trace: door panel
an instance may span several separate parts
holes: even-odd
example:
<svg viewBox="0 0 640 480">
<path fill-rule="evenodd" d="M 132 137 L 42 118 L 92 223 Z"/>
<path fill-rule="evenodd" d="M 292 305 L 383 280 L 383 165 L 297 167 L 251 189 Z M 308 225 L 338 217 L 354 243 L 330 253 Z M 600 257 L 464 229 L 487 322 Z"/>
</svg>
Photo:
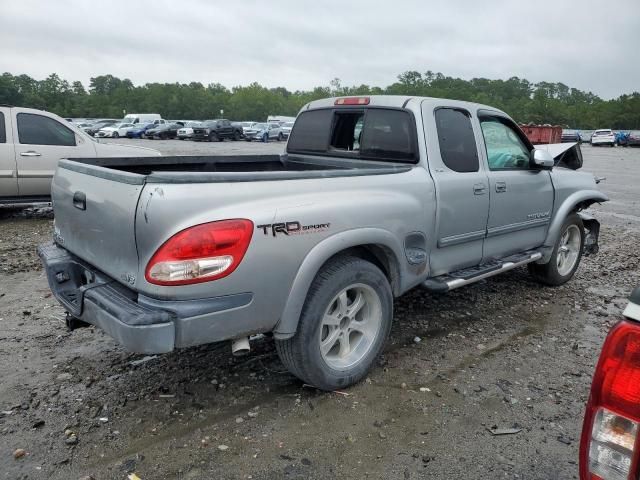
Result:
<svg viewBox="0 0 640 480">
<path fill-rule="evenodd" d="M 519 131 L 509 120 L 496 117 L 482 117 L 481 126 L 483 132 L 489 170 L 490 210 L 487 226 L 487 237 L 484 248 L 484 261 L 538 247 L 544 242 L 553 207 L 554 193 L 549 171 L 532 168 L 529 160 L 532 147 L 520 136 Z"/>
<path fill-rule="evenodd" d="M 482 258 L 490 199 L 487 174 L 479 160 L 476 135 L 470 113 L 465 110 L 443 106 L 441 108 L 423 107 L 423 120 L 425 127 L 429 157 L 429 168 L 436 187 L 437 203 L 435 238 L 435 246 L 431 253 L 431 275 L 438 275 L 462 268 L 479 264 Z"/>
<path fill-rule="evenodd" d="M 15 162 L 17 166 L 17 175 L 18 189 L 20 196 L 50 196 L 51 181 L 59 159 L 66 158 L 95 156 L 95 150 L 90 141 L 78 135 L 57 119 L 46 115 L 20 111 L 20 109 L 15 109 L 12 120 L 16 134 L 15 149 Z"/>
<path fill-rule="evenodd" d="M 10 115 L 10 108 L 0 108 L 0 198 L 5 197 L 14 197 L 18 195 L 17 171 L 12 137 Z"/>
</svg>

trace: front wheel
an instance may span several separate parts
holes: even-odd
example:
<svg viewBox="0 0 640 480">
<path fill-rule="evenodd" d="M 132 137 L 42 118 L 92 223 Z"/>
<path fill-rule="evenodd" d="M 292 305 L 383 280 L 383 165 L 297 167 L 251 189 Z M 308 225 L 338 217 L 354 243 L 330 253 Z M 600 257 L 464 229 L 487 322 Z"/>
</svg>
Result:
<svg viewBox="0 0 640 480">
<path fill-rule="evenodd" d="M 281 133 L 279 133 L 278 137 L 278 141 L 282 141 L 284 138 L 283 134 Z"/>
<path fill-rule="evenodd" d="M 368 372 L 372 364 L 380 353 L 389 334 L 393 316 L 393 297 L 390 285 L 384 273 L 374 264 L 356 257 L 346 256 L 334 259 L 325 265 L 314 279 L 306 299 L 295 336 L 285 340 L 276 340 L 276 347 L 280 358 L 289 371 L 303 381 L 323 390 L 332 390 L 347 387 L 361 380 Z"/>
<path fill-rule="evenodd" d="M 240 132 L 236 130 L 234 133 L 233 138 L 233 140 L 237 141 L 241 140 L 241 134 Z"/>
<path fill-rule="evenodd" d="M 553 286 L 558 286 L 564 284 L 572 278 L 579 265 L 583 252 L 585 235 L 583 223 L 580 217 L 574 212 L 566 218 L 560 230 L 560 234 L 557 240 L 549 262 L 545 264 L 540 264 L 530 263 L 528 266 L 529 271 L 536 280 L 546 285 Z"/>
<path fill-rule="evenodd" d="M 119 133 L 117 132 L 113 132 L 113 138 L 119 138 Z"/>
</svg>

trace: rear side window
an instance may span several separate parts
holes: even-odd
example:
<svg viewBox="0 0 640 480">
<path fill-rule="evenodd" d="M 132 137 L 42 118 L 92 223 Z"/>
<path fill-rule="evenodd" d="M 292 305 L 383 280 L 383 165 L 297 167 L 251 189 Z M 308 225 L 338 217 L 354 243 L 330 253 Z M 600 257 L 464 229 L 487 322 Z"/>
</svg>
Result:
<svg viewBox="0 0 640 480">
<path fill-rule="evenodd" d="M 326 153 L 330 155 L 376 160 L 403 161 L 417 161 L 417 153 L 415 125 L 412 117 L 408 111 L 383 108 L 368 108 L 366 109 L 326 109 L 307 111 L 300 114 L 294 125 L 287 148 L 288 152 Z"/>
<path fill-rule="evenodd" d="M 435 111 L 435 117 L 441 157 L 445 165 L 452 170 L 459 172 L 477 172 L 479 169 L 479 162 L 476 143 L 469 114 L 465 111 L 451 108 L 441 108 Z"/>
<path fill-rule="evenodd" d="M 5 119 L 4 115 L 1 111 L 0 114 L 0 143 L 6 143 L 6 134 Z"/>
<path fill-rule="evenodd" d="M 20 113 L 17 116 L 18 137 L 21 144 L 41 145 L 76 146 L 76 141 L 74 132 L 54 119 L 36 114 Z"/>
</svg>

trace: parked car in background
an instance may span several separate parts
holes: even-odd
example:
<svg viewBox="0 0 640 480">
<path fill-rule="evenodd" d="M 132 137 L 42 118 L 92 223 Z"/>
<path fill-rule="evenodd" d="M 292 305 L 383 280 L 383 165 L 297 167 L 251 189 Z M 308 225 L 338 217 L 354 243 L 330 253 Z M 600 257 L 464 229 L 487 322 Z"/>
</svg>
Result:
<svg viewBox="0 0 640 480">
<path fill-rule="evenodd" d="M 561 138 L 561 142 L 564 143 L 572 142 L 576 142 L 580 143 L 582 141 L 581 139 L 580 132 L 576 130 L 563 130 L 562 133 Z"/>
<path fill-rule="evenodd" d="M 616 139 L 615 135 L 611 129 L 598 129 L 600 130 L 595 130 L 591 138 L 591 145 L 594 146 L 604 145 L 615 146 Z"/>
<path fill-rule="evenodd" d="M 144 133 L 148 130 L 157 126 L 157 125 L 152 123 L 142 124 L 141 123 L 133 125 L 135 126 L 128 130 L 126 134 L 127 138 L 143 138 Z"/>
<path fill-rule="evenodd" d="M 281 130 L 284 138 L 288 138 L 290 134 L 294 124 L 294 122 L 284 122 L 281 126 Z"/>
<path fill-rule="evenodd" d="M 614 132 L 616 145 L 621 146 L 627 146 L 630 134 L 631 133 L 620 131 L 616 131 L 618 132 Z"/>
<path fill-rule="evenodd" d="M 640 334 L 640 288 L 635 288 L 623 313 L 623 317 L 610 331 L 604 343 L 594 374 L 584 419 L 579 452 L 580 480 L 616 480 L 640 478 L 639 444 L 640 422 Z"/>
<path fill-rule="evenodd" d="M 105 137 L 112 138 L 125 137 L 129 130 L 136 126 L 132 123 L 120 123 L 111 126 L 105 127 L 99 130 L 95 135 L 96 138 L 103 138 Z"/>
<path fill-rule="evenodd" d="M 49 200 L 51 193 L 51 181 L 60 158 L 84 158 L 121 156 L 132 157 L 159 156 L 159 151 L 142 147 L 101 143 L 86 134 L 71 123 L 52 113 L 34 109 L 0 106 L 0 203 L 30 203 Z"/>
<path fill-rule="evenodd" d="M 250 121 L 241 121 L 243 122 L 239 122 L 243 129 L 250 128 L 260 122 Z"/>
<path fill-rule="evenodd" d="M 92 123 L 89 127 L 85 128 L 84 130 L 88 135 L 93 136 L 101 129 L 110 126 L 114 125 L 121 122 L 119 120 L 111 119 L 102 119 Z"/>
<path fill-rule="evenodd" d="M 270 140 L 284 140 L 284 135 L 279 124 L 275 123 L 258 123 L 244 131 L 245 139 L 247 141 L 259 140 L 260 141 L 267 142 Z"/>
<path fill-rule="evenodd" d="M 239 126 L 234 126 L 228 119 L 216 119 L 214 120 L 206 120 L 199 126 L 193 128 L 193 139 L 197 141 L 222 141 L 226 138 L 234 140 L 240 140 L 243 136 L 243 128 Z"/>
<path fill-rule="evenodd" d="M 177 138 L 181 140 L 190 139 L 193 137 L 193 128 L 201 126 L 202 122 L 189 121 L 184 124 L 184 126 L 177 131 Z"/>
<path fill-rule="evenodd" d="M 154 127 L 149 129 L 144 132 L 144 138 L 151 139 L 169 139 L 176 138 L 178 130 L 184 126 L 180 123 L 168 123 L 164 124 L 156 125 Z"/>
<path fill-rule="evenodd" d="M 640 132 L 636 131 L 632 132 L 630 132 L 629 137 L 627 143 L 628 146 L 640 146 Z"/>
<path fill-rule="evenodd" d="M 168 123 L 162 119 L 160 114 L 127 114 L 122 120 L 123 123 L 131 123 L 135 124 L 142 123 L 146 124 L 148 123 L 161 124 Z"/>
</svg>

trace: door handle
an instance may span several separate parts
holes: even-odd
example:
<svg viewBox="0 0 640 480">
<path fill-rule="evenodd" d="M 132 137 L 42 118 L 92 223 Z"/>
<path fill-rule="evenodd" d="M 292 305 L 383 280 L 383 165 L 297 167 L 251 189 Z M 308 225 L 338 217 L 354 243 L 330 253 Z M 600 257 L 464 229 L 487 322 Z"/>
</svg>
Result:
<svg viewBox="0 0 640 480">
<path fill-rule="evenodd" d="M 486 189 L 486 185 L 482 183 L 478 183 L 473 185 L 473 190 L 475 195 L 482 195 L 484 194 Z"/>
<path fill-rule="evenodd" d="M 41 154 L 37 152 L 33 151 L 24 151 L 26 152 L 21 152 L 20 155 L 26 157 L 36 157 L 41 156 Z"/>
<path fill-rule="evenodd" d="M 507 191 L 507 187 L 506 182 L 496 182 L 495 187 L 496 192 L 498 193 L 502 193 Z"/>
</svg>

